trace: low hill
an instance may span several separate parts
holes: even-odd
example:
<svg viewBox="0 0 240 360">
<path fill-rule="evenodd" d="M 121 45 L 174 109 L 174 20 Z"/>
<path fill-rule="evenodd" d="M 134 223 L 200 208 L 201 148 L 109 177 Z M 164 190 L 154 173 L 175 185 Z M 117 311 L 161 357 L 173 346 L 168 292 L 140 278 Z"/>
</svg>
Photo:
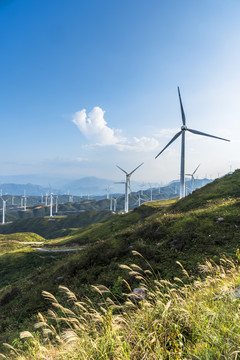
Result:
<svg viewBox="0 0 240 360">
<path fill-rule="evenodd" d="M 9 341 L 15 336 L 18 329 L 26 327 L 26 321 L 39 311 L 45 311 L 47 306 L 41 299 L 41 291 L 44 290 L 56 293 L 59 284 L 66 285 L 81 298 L 88 295 L 94 302 L 99 298 L 91 292 L 90 284 L 101 284 L 110 287 L 114 296 L 120 299 L 125 291 L 123 276 L 131 286 L 138 286 L 139 280 L 130 274 L 126 274 L 118 265 L 123 264 L 128 266 L 134 263 L 141 267 L 146 267 L 145 259 L 155 273 L 163 279 L 182 278 L 181 268 L 175 264 L 177 260 L 181 262 L 192 278 L 200 277 L 197 264 L 207 258 L 211 258 L 217 262 L 223 254 L 234 257 L 240 242 L 240 219 L 239 215 L 240 201 L 238 182 L 240 185 L 240 170 L 233 174 L 226 176 L 199 190 L 178 202 L 177 199 L 146 203 L 125 215 L 116 215 L 98 223 L 76 229 L 64 238 L 48 240 L 42 245 L 43 251 L 37 250 L 32 246 L 28 245 L 24 248 L 12 250 L 0 256 L 0 340 Z M 141 257 L 134 257 L 132 251 L 140 253 Z M 62 251 L 70 248 L 77 251 Z"/>
<path fill-rule="evenodd" d="M 95 211 L 91 211 L 81 212 L 77 214 L 65 216 L 56 216 L 51 218 L 48 216 L 43 217 L 29 218 L 17 220 L 9 224 L 0 225 L 0 233 L 5 234 L 9 234 L 17 232 L 33 232 L 48 239 L 54 238 L 67 235 L 75 228 L 79 228 L 106 220 L 114 216 L 112 212 L 108 211 Z"/>
</svg>

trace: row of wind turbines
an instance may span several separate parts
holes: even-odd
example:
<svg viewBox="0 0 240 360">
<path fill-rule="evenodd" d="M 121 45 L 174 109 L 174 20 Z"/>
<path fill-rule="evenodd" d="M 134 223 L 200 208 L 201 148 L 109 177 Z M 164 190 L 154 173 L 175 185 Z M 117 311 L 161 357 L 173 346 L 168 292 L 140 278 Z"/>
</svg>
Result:
<svg viewBox="0 0 240 360">
<path fill-rule="evenodd" d="M 176 139 L 181 136 L 181 153 L 180 176 L 180 184 L 179 197 L 180 199 L 184 198 L 186 194 L 185 189 L 185 176 L 191 176 L 192 180 L 192 191 L 193 189 L 194 175 L 198 169 L 200 165 L 199 165 L 192 174 L 185 174 L 185 140 L 186 130 L 194 134 L 213 138 L 229 142 L 230 140 L 213 135 L 208 134 L 200 131 L 188 128 L 186 124 L 186 118 L 183 106 L 179 87 L 177 87 L 180 106 L 182 122 L 181 130 L 176 134 L 173 137 L 165 147 L 156 155 L 155 159 L 157 159 Z M 129 212 L 129 201 L 130 179 L 131 175 L 139 168 L 144 164 L 142 162 L 139 166 L 129 173 L 117 165 L 116 165 L 120 170 L 124 172 L 126 176 L 125 185 L 125 213 Z"/>
<path fill-rule="evenodd" d="M 184 198 L 186 194 L 185 177 L 190 176 L 192 180 L 192 192 L 194 188 L 194 176 L 198 169 L 200 165 L 196 168 L 192 174 L 185 174 L 185 139 L 186 131 L 190 132 L 197 135 L 205 136 L 229 142 L 230 140 L 198 131 L 193 129 L 188 128 L 186 124 L 186 118 L 183 106 L 179 87 L 177 87 L 180 105 L 182 124 L 180 131 L 174 135 L 172 139 L 168 143 L 156 156 L 155 159 L 157 159 L 177 138 L 181 136 L 181 153 L 180 176 L 180 180 L 179 197 L 180 199 Z M 141 167 L 145 163 L 142 163 L 130 172 L 128 172 L 119 166 L 115 165 L 125 174 L 125 182 L 117 182 L 120 183 L 125 184 L 125 191 L 124 212 L 128 214 L 129 208 L 129 202 L 130 184 L 130 180 L 133 173 Z M 45 205 L 48 206 L 48 195 L 50 198 L 50 217 L 53 217 L 53 199 L 55 196 L 56 214 L 58 211 L 58 196 L 52 193 L 48 194 L 46 192 L 45 201 Z M 9 199 L 5 200 L 1 197 L 3 203 L 2 218 L 3 225 L 5 222 L 6 204 Z M 27 202 L 27 197 L 24 191 L 24 194 L 21 199 L 21 206 L 26 212 Z M 110 201 L 110 210 L 116 211 L 117 199 L 111 198 Z M 141 204 L 141 201 L 144 201 L 139 193 L 138 199 L 136 203 Z M 109 187 L 108 189 L 107 197 L 109 200 Z M 73 200 L 69 195 L 69 201 L 72 202 Z M 43 194 L 42 196 L 42 204 L 43 202 Z M 152 194 L 151 197 L 152 200 Z"/>
</svg>

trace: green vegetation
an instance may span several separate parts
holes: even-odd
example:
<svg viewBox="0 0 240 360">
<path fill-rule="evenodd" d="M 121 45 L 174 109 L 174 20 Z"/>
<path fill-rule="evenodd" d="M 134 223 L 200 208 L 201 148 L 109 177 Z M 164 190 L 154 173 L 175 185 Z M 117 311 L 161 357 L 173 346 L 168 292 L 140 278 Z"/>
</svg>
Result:
<svg viewBox="0 0 240 360">
<path fill-rule="evenodd" d="M 234 263 L 231 259 L 223 258 L 219 266 L 210 261 L 199 267 L 205 279 L 195 281 L 190 285 L 177 278 L 172 282 L 158 278 L 149 269 L 144 271 L 136 265 L 124 266 L 136 279 L 141 280 L 141 287 L 146 293 L 146 297 L 138 298 L 131 288 L 129 284 L 125 282 L 126 293 L 124 303 L 117 301 L 112 292 L 104 286 L 94 286 L 93 288 L 101 297 L 101 306 L 96 306 L 88 299 L 78 300 L 74 293 L 64 286 L 60 286 L 59 290 L 65 298 L 64 304 L 50 293 L 43 290 L 44 299 L 51 305 L 49 310 L 48 315 L 38 314 L 38 320 L 33 331 L 23 331 L 20 335 L 21 340 L 15 342 L 14 346 L 6 345 L 7 351 L 5 358 L 22 360 L 31 359 L 77 359 L 85 360 L 104 359 L 109 360 L 116 359 L 125 360 L 129 359 L 169 360 L 191 359 L 228 360 L 239 359 L 239 339 L 240 333 L 239 314 L 239 302 L 240 288 L 234 291 L 240 283 L 239 263 Z M 185 269 L 182 269 L 185 279 L 189 277 Z"/>
<path fill-rule="evenodd" d="M 8 244 L 7 252 L 0 246 L 0 343 L 14 341 L 19 330 L 30 329 L 29 320 L 41 311 L 44 315 L 49 305 L 40 298 L 42 290 L 55 294 L 59 302 L 65 301 L 64 293 L 57 293 L 59 284 L 68 286 L 81 300 L 87 297 L 95 304 L 99 301 L 97 294 L 92 294 L 91 285 L 101 284 L 110 288 L 112 294 L 111 299 L 123 305 L 123 295 L 126 290 L 123 277 L 132 288 L 139 285 L 139 280 L 131 274 L 126 274 L 119 265 L 131 266 L 133 262 L 141 268 L 145 266 L 144 257 L 159 279 L 174 281 L 175 277 L 183 279 L 181 268 L 175 263 L 179 260 L 191 277 L 187 278 L 188 286 L 193 286 L 195 292 L 193 280 L 202 277 L 197 264 L 210 257 L 218 267 L 221 257 L 225 254 L 236 259 L 236 252 L 240 242 L 240 195 L 238 183 L 240 184 L 240 171 L 236 171 L 233 175 L 229 175 L 210 184 L 179 201 L 174 200 L 146 203 L 127 214 L 112 215 L 108 212 L 89 212 L 61 217 L 49 222 L 47 218 L 26 219 L 1 227 L 9 232 L 31 231 L 51 240 L 39 239 L 42 245 L 22 244 L 26 241 L 19 242 L 11 233 L 9 240 L 16 240 L 15 245 Z M 41 252 L 33 248 L 42 246 L 47 250 L 83 247 L 83 250 L 74 252 Z M 147 353 L 146 358 L 153 359 L 170 359 L 169 354 L 161 349 L 161 345 L 156 339 L 159 358 Z M 134 350 L 126 343 L 126 359 L 133 359 Z M 91 359 L 100 359 L 100 346 Z M 206 354 L 206 359 L 215 359 L 208 348 Z M 143 257 L 133 258 L 132 251 L 140 252 Z M 142 327 L 151 330 L 146 323 L 142 313 Z M 136 321 L 136 310 L 131 309 L 132 321 Z M 202 354 L 194 351 L 195 343 L 191 343 L 193 354 Z M 177 359 L 181 359 L 186 350 L 182 351 Z M 102 355 L 102 359 L 111 359 L 109 349 L 109 357 Z M 103 336 L 97 344 L 103 343 Z M 72 358 L 81 359 L 81 355 Z M 118 315 L 123 316 L 122 309 Z M 148 308 L 154 308 L 153 303 Z M 161 320 L 161 310 L 158 314 Z M 228 351 L 233 351 L 234 346 Z M 155 289 L 157 295 L 159 289 Z M 147 302 L 152 301 L 148 297 Z M 184 335 L 180 327 L 180 333 Z"/>
<path fill-rule="evenodd" d="M 72 232 L 72 228 L 78 228 L 103 221 L 104 221 L 114 216 L 110 211 L 101 211 L 91 210 L 93 211 L 82 212 L 77 214 L 66 216 L 56 216 L 53 218 L 49 218 L 49 216 L 32 218 L 17 220 L 12 223 L 4 225 L 0 225 L 0 233 L 5 234 L 9 234 L 17 232 L 33 232 L 48 239 L 67 235 Z"/>
</svg>

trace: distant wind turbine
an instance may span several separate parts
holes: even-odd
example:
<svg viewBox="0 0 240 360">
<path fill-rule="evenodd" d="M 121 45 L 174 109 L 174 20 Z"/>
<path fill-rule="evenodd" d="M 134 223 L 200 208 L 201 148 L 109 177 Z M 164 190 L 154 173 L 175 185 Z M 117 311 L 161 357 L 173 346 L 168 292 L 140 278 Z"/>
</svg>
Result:
<svg viewBox="0 0 240 360">
<path fill-rule="evenodd" d="M 152 185 L 153 184 L 149 183 L 150 189 L 150 201 L 154 200 L 153 199 Z"/>
<path fill-rule="evenodd" d="M 113 211 L 116 212 L 117 208 L 117 199 L 119 198 L 116 198 L 112 197 L 113 205 Z"/>
<path fill-rule="evenodd" d="M 141 166 L 144 164 L 142 162 L 138 167 L 133 170 L 132 172 L 128 173 L 120 167 L 117 164 L 116 166 L 122 171 L 126 174 L 125 187 L 125 213 L 128 213 L 129 207 L 129 196 L 130 182 L 130 178 L 133 173 Z"/>
<path fill-rule="evenodd" d="M 24 201 L 24 205 L 23 208 L 24 206 L 24 211 L 26 211 L 27 205 L 27 199 L 26 192 L 24 189 L 24 194 L 23 197 Z"/>
<path fill-rule="evenodd" d="M 135 203 L 134 205 L 138 204 L 139 207 L 141 205 L 141 201 L 145 202 L 145 199 L 141 198 L 141 194 L 139 191 L 138 195 L 138 199 Z"/>
<path fill-rule="evenodd" d="M 55 206 L 56 204 L 55 212 L 58 213 L 58 195 L 56 195 L 56 201 Z"/>
<path fill-rule="evenodd" d="M 191 183 L 192 193 L 194 189 L 194 179 L 195 181 L 194 175 L 197 171 L 200 166 L 200 164 L 199 164 L 192 174 L 186 174 L 186 176 L 190 176 L 191 178 Z"/>
<path fill-rule="evenodd" d="M 110 197 L 110 190 L 112 187 L 113 186 L 108 186 L 106 190 L 107 192 L 107 196 L 106 194 L 108 200 Z"/>
<path fill-rule="evenodd" d="M 6 208 L 6 204 L 8 200 L 9 199 L 5 200 L 1 197 L 3 205 L 2 210 L 2 224 L 5 224 L 5 220 Z"/>
<path fill-rule="evenodd" d="M 50 196 L 50 217 L 53 217 L 53 194 L 51 191 Z"/>
<path fill-rule="evenodd" d="M 180 182 L 180 193 L 179 195 L 180 199 L 184 197 L 185 197 L 185 132 L 188 131 L 194 134 L 211 137 L 214 138 L 226 141 L 231 141 L 229 140 L 215 136 L 204 133 L 197 130 L 189 129 L 186 125 L 186 120 L 184 111 L 181 98 L 179 87 L 178 88 L 178 93 L 181 111 L 182 121 L 183 124 L 180 131 L 176 134 L 174 136 L 171 140 L 161 151 L 155 158 L 155 159 L 172 143 L 181 135 L 182 136 L 181 151 L 181 161 Z"/>
</svg>

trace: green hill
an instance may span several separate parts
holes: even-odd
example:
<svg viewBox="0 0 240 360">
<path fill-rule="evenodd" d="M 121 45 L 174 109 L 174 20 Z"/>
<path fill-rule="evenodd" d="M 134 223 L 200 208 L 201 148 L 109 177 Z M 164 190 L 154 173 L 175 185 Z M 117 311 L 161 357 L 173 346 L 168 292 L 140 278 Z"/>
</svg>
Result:
<svg viewBox="0 0 240 360">
<path fill-rule="evenodd" d="M 110 218 L 114 216 L 110 211 L 99 211 L 93 210 L 72 215 L 64 216 L 56 216 L 52 218 L 48 216 L 43 217 L 29 218 L 17 220 L 11 223 L 3 225 L 0 225 L 0 233 L 5 234 L 9 234 L 17 232 L 33 232 L 48 239 L 63 236 L 65 236 L 71 232 L 73 228 L 78 228 L 103 221 Z"/>
<path fill-rule="evenodd" d="M 56 294 L 59 284 L 68 286 L 80 298 L 87 296 L 96 301 L 99 297 L 91 292 L 90 284 L 101 284 L 110 287 L 114 296 L 121 301 L 122 293 L 126 291 L 122 277 L 126 279 L 131 286 L 138 286 L 139 280 L 119 267 L 120 264 L 130 265 L 134 263 L 141 267 L 146 267 L 145 259 L 160 278 L 172 280 L 175 276 L 182 277 L 182 271 L 175 261 L 180 261 L 193 279 L 200 276 L 197 264 L 207 258 L 211 258 L 218 263 L 220 257 L 224 254 L 235 257 L 236 251 L 240 243 L 240 219 L 239 215 L 240 203 L 240 170 L 226 176 L 198 190 L 181 201 L 173 200 L 147 203 L 127 214 L 108 217 L 85 227 L 83 222 L 80 229 L 75 229 L 67 236 L 57 239 L 45 240 L 42 246 L 46 250 L 63 250 L 67 248 L 83 248 L 74 252 L 41 252 L 29 244 L 22 248 L 16 248 L 0 256 L 0 340 L 4 342 L 13 339 L 19 329 L 25 329 L 31 317 L 39 311 L 45 311 L 48 305 L 41 298 L 41 291 L 45 290 Z M 143 257 L 133 257 L 132 250 L 139 252 Z M 63 295 L 58 295 L 59 300 Z"/>
</svg>

